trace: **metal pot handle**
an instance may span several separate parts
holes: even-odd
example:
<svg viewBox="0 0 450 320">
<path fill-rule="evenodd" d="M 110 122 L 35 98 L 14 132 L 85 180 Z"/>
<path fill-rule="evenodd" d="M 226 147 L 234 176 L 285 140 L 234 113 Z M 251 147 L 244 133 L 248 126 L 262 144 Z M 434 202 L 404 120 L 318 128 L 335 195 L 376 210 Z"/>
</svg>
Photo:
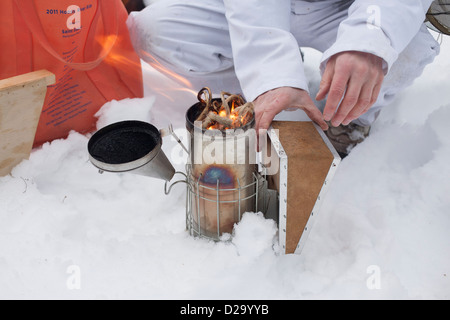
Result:
<svg viewBox="0 0 450 320">
<path fill-rule="evenodd" d="M 168 187 L 168 183 L 171 181 L 166 181 L 165 184 L 164 191 L 167 196 L 171 191 L 171 190 L 175 185 L 180 183 L 184 183 L 188 184 L 187 177 L 187 175 L 185 173 L 181 172 L 175 172 L 175 174 L 180 174 L 184 176 L 185 178 L 184 180 L 180 180 L 176 181 L 173 183 Z"/>
</svg>

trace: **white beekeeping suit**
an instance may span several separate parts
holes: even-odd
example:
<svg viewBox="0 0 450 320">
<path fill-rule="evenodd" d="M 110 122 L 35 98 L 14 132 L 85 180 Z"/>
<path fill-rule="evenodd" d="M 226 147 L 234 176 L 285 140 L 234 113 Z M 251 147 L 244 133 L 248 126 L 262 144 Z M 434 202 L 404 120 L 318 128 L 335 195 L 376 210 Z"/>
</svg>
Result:
<svg viewBox="0 0 450 320">
<path fill-rule="evenodd" d="M 424 25 L 425 14 L 433 0 L 263 0 L 158 0 L 141 12 L 132 14 L 128 23 L 136 51 L 149 53 L 163 64 L 193 81 L 200 79 L 213 87 L 214 79 L 218 80 L 218 85 L 228 86 L 216 90 L 227 90 L 233 81 L 225 82 L 230 73 L 236 74 L 241 89 L 247 100 L 252 101 L 261 94 L 272 89 L 286 86 L 308 90 L 308 81 L 305 76 L 299 47 L 312 47 L 324 53 L 321 65 L 322 72 L 328 59 L 335 54 L 346 51 L 359 51 L 371 53 L 383 59 L 386 76 L 382 91 L 377 102 L 368 113 L 359 119 L 364 126 L 373 122 L 380 108 L 390 102 L 397 92 L 412 82 L 434 58 L 439 53 L 439 47 Z"/>
</svg>

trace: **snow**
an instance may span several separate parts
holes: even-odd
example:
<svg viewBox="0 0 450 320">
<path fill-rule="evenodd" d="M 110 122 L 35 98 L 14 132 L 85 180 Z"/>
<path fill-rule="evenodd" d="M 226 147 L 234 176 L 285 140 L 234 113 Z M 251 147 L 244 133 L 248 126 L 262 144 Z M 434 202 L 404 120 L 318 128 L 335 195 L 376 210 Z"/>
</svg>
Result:
<svg viewBox="0 0 450 320">
<path fill-rule="evenodd" d="M 450 298 L 450 168 L 447 163 L 450 158 L 450 91 L 448 87 L 450 80 L 450 38 L 445 38 L 440 55 L 416 82 L 383 111 L 369 138 L 355 149 L 341 164 L 330 186 L 317 220 L 301 255 L 283 255 L 279 253 L 276 224 L 259 213 L 246 213 L 228 241 L 215 243 L 189 236 L 185 223 L 185 188 L 176 185 L 166 197 L 163 181 L 131 174 L 99 174 L 88 160 L 87 145 L 89 137 L 73 132 L 67 139 L 54 141 L 34 150 L 29 160 L 24 161 L 13 170 L 12 175 L 0 178 L 0 299 L 446 299 Z M 195 100 L 195 95 L 187 91 L 168 89 L 172 82 L 145 65 L 146 98 L 109 102 L 99 113 L 98 128 L 117 121 L 132 119 L 148 121 L 161 128 L 167 125 L 170 115 L 179 137 L 184 135 L 184 112 Z M 182 149 L 169 137 L 165 137 L 163 148 L 177 170 L 182 170 L 185 158 Z M 318 64 L 321 54 L 305 48 L 306 66 L 313 91 L 319 81 Z"/>
</svg>

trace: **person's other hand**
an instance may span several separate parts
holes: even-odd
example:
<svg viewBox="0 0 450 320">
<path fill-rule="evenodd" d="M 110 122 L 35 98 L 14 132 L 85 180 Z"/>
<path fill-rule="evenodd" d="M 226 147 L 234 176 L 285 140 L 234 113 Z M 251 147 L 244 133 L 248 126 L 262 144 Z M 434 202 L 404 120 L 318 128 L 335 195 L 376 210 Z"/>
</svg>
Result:
<svg viewBox="0 0 450 320">
<path fill-rule="evenodd" d="M 276 115 L 282 111 L 289 109 L 296 109 L 294 108 L 302 109 L 307 114 L 309 118 L 320 126 L 324 130 L 328 130 L 328 125 L 324 120 L 321 112 L 315 105 L 308 93 L 305 91 L 300 89 L 288 87 L 281 87 L 269 91 L 261 95 L 254 101 L 256 128 L 257 132 L 268 129 Z"/>
<path fill-rule="evenodd" d="M 316 99 L 318 101 L 323 100 L 328 94 L 326 105 L 324 109 L 323 116 L 325 121 L 331 121 L 331 124 L 336 127 L 341 124 L 347 125 L 352 121 L 358 118 L 369 110 L 372 105 L 376 102 L 384 79 L 383 63 L 383 59 L 377 56 L 368 53 L 352 51 L 337 54 L 331 57 L 327 63 Z"/>
</svg>

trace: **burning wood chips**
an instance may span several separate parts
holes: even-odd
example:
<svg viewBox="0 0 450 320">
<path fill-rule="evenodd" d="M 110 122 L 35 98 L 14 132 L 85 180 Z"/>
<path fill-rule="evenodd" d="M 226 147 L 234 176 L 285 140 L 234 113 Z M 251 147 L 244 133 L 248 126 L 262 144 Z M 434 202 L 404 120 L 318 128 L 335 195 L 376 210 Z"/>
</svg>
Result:
<svg viewBox="0 0 450 320">
<path fill-rule="evenodd" d="M 232 94 L 225 92 L 221 92 L 221 102 L 217 101 L 220 99 L 212 99 L 211 89 L 205 87 L 200 90 L 197 97 L 200 102 L 203 109 L 196 121 L 202 122 L 202 129 L 215 130 L 213 129 L 221 130 L 234 129 L 239 128 L 247 124 L 254 116 L 254 105 L 250 102 L 246 102 L 240 95 Z"/>
</svg>

